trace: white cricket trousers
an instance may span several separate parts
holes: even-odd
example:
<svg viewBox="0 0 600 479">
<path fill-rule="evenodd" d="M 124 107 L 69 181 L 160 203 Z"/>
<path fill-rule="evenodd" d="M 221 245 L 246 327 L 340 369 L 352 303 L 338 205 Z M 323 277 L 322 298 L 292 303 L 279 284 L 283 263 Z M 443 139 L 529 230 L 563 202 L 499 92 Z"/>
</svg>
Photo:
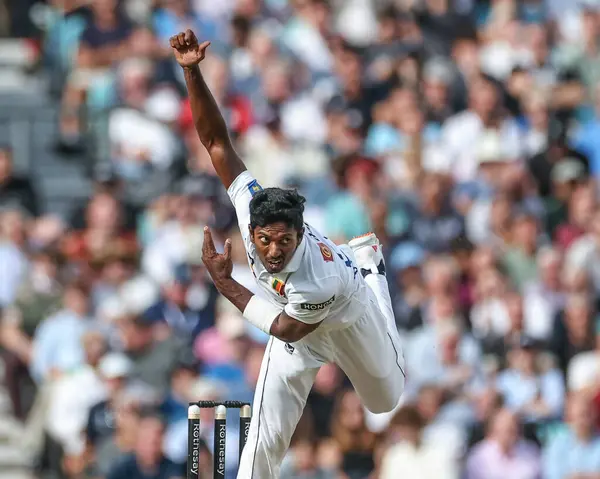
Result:
<svg viewBox="0 0 600 479">
<path fill-rule="evenodd" d="M 302 414 L 309 393 L 321 365 L 332 362 L 338 365 L 349 378 L 366 408 L 375 413 L 389 412 L 398 405 L 404 388 L 404 359 L 393 313 L 386 279 L 383 275 L 370 274 L 365 279 L 368 285 L 369 298 L 364 316 L 346 329 L 330 331 L 317 330 L 290 346 L 275 337 L 270 337 L 263 360 L 253 402 L 253 413 L 247 442 L 242 455 L 237 479 L 279 479 L 280 465 L 286 453 L 297 424 Z"/>
</svg>

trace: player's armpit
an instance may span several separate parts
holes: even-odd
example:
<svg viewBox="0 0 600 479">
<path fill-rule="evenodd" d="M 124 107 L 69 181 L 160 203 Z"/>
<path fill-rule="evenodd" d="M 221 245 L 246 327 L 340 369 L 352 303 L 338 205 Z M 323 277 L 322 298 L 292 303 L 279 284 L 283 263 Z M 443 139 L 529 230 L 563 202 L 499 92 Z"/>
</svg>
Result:
<svg viewBox="0 0 600 479">
<path fill-rule="evenodd" d="M 321 322 L 310 324 L 300 321 L 289 316 L 283 310 L 278 317 L 274 321 L 271 326 L 270 334 L 285 342 L 290 343 L 298 341 L 313 331 L 317 329 Z"/>
</svg>

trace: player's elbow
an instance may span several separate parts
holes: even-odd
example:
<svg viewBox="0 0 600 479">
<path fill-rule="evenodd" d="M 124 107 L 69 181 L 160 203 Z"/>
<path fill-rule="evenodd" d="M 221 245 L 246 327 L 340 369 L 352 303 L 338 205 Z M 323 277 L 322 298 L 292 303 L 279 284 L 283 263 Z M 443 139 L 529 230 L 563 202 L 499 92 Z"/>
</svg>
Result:
<svg viewBox="0 0 600 479">
<path fill-rule="evenodd" d="M 271 330 L 271 334 L 279 339 L 284 342 L 289 343 L 293 343 L 298 341 L 305 337 L 309 332 L 299 329 L 295 328 L 284 328 L 284 329 L 273 331 L 273 329 Z"/>
<path fill-rule="evenodd" d="M 282 341 L 289 343 L 297 342 L 313 331 L 318 327 L 318 324 L 307 324 L 289 317 L 280 315 L 273 323 L 271 327 L 270 333 Z"/>
</svg>

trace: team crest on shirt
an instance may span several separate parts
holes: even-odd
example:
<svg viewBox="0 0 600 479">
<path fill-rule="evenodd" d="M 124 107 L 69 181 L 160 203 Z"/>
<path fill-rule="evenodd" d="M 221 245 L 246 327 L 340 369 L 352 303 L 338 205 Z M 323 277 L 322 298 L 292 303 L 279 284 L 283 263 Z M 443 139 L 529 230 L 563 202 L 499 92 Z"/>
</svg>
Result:
<svg viewBox="0 0 600 479">
<path fill-rule="evenodd" d="M 263 190 L 262 186 L 258 183 L 256 179 L 252 180 L 247 186 L 247 187 L 253 197 L 258 192 Z"/>
<path fill-rule="evenodd" d="M 285 297 L 285 283 L 277 279 L 273 279 L 272 286 L 272 287 L 280 296 Z"/>
<path fill-rule="evenodd" d="M 323 258 L 325 262 L 333 262 L 334 258 L 331 250 L 328 246 L 323 243 L 317 243 L 320 249 Z"/>
</svg>

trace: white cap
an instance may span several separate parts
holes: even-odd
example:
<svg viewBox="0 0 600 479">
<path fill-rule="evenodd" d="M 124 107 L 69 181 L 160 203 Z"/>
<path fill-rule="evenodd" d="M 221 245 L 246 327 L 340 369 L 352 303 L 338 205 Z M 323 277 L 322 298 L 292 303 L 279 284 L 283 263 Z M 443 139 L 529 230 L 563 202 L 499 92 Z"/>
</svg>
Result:
<svg viewBox="0 0 600 479">
<path fill-rule="evenodd" d="M 126 315 L 127 311 L 123 302 L 117 295 L 113 295 L 115 296 L 111 296 L 102 302 L 99 306 L 97 314 L 99 318 L 102 322 L 113 323 L 120 318 Z"/>
<path fill-rule="evenodd" d="M 169 88 L 161 88 L 150 95 L 146 102 L 145 107 L 146 113 L 151 117 L 162 122 L 168 123 L 176 121 L 179 117 L 181 110 L 181 102 L 179 97 L 175 91 Z"/>
<path fill-rule="evenodd" d="M 511 159 L 506 152 L 499 133 L 497 130 L 490 129 L 484 131 L 480 137 L 476 145 L 477 157 L 479 164 L 503 162 L 502 163 L 511 161 Z"/>
<path fill-rule="evenodd" d="M 155 304 L 159 297 L 159 290 L 155 283 L 146 277 L 139 276 L 128 281 L 122 286 L 119 294 L 127 313 L 135 315 L 141 314 L 150 307 Z"/>
<path fill-rule="evenodd" d="M 443 149 L 439 146 L 427 146 L 422 150 L 421 162 L 423 170 L 432 173 L 446 174 L 450 172 L 452 160 L 448 152 Z"/>
<path fill-rule="evenodd" d="M 127 356 L 121 353 L 112 352 L 107 354 L 100 360 L 98 368 L 102 376 L 107 379 L 115 379 L 128 377 L 131 373 L 133 368 L 133 363 Z"/>
</svg>

